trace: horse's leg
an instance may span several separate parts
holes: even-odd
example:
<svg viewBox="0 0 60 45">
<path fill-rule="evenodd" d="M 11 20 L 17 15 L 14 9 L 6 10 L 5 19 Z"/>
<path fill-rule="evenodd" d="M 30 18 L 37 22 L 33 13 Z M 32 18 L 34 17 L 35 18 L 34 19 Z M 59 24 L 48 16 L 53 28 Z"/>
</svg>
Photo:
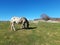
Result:
<svg viewBox="0 0 60 45">
<path fill-rule="evenodd" d="M 29 22 L 27 21 L 28 22 L 23 22 L 22 24 L 22 28 L 29 28 Z"/>
<path fill-rule="evenodd" d="M 22 22 L 22 28 L 25 28 L 25 24 L 26 23 Z"/>
<path fill-rule="evenodd" d="M 23 28 L 27 28 L 25 26 L 25 21 L 23 24 Z"/>
<path fill-rule="evenodd" d="M 29 28 L 29 22 L 25 22 L 25 28 Z"/>
<path fill-rule="evenodd" d="M 29 28 L 29 22 L 27 22 L 27 28 Z"/>
<path fill-rule="evenodd" d="M 14 28 L 15 24 L 13 23 L 12 23 L 11 27 L 12 28 L 10 29 L 15 31 L 15 26 Z"/>
<path fill-rule="evenodd" d="M 16 31 L 14 25 L 13 26 L 13 30 Z"/>
</svg>

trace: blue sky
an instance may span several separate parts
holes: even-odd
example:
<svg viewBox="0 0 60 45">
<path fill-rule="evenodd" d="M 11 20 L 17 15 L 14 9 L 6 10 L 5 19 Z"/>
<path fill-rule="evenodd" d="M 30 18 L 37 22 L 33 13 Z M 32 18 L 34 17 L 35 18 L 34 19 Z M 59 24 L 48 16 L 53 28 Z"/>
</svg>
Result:
<svg viewBox="0 0 60 45">
<path fill-rule="evenodd" d="M 21 17 L 25 17 L 30 20 L 37 19 L 35 18 L 40 18 L 40 15 L 44 13 L 51 17 L 58 18 L 60 18 L 60 0 L 0 0 L 0 20 L 10 20 L 10 18 L 14 16 Z"/>
</svg>

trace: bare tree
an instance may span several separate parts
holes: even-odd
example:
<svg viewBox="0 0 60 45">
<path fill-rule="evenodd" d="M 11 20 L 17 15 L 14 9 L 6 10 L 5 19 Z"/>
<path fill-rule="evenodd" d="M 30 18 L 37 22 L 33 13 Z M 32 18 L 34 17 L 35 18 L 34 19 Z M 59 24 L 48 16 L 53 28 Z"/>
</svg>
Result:
<svg viewBox="0 0 60 45">
<path fill-rule="evenodd" d="M 42 14 L 41 16 L 43 20 L 47 21 L 51 19 L 50 18 L 47 14 Z"/>
</svg>

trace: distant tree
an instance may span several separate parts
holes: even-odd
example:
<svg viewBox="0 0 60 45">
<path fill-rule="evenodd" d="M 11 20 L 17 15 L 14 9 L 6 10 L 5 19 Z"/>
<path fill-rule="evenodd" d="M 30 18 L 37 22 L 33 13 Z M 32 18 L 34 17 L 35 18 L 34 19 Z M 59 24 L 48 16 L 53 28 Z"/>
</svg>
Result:
<svg viewBox="0 0 60 45">
<path fill-rule="evenodd" d="M 51 19 L 50 18 L 47 14 L 42 14 L 41 16 L 43 20 L 47 21 Z"/>
</svg>

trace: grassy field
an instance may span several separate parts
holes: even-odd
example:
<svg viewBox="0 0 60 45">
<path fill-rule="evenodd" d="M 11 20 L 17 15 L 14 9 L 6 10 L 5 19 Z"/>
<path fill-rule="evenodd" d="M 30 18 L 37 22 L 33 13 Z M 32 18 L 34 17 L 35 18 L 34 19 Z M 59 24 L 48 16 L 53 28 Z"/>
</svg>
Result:
<svg viewBox="0 0 60 45">
<path fill-rule="evenodd" d="M 30 23 L 30 28 L 28 29 L 21 29 L 18 24 L 16 27 L 16 30 L 18 31 L 11 31 L 10 29 L 9 22 L 0 22 L 0 45 L 60 45 L 60 23 L 53 23 L 39 22 L 38 24 Z M 19 28 L 20 28 L 20 29 L 19 30 Z"/>
</svg>

